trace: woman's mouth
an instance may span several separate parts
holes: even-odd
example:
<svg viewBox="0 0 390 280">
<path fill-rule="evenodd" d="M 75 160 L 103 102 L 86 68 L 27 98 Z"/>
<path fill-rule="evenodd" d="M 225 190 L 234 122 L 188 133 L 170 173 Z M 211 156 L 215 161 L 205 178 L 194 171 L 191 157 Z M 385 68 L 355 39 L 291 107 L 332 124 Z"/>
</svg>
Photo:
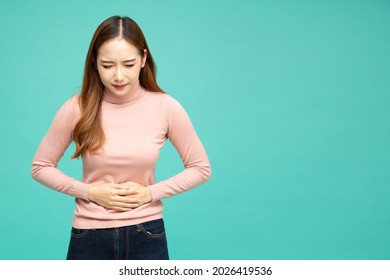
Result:
<svg viewBox="0 0 390 280">
<path fill-rule="evenodd" d="M 122 84 L 120 85 L 112 85 L 118 90 L 124 89 L 127 85 L 128 84 Z"/>
</svg>

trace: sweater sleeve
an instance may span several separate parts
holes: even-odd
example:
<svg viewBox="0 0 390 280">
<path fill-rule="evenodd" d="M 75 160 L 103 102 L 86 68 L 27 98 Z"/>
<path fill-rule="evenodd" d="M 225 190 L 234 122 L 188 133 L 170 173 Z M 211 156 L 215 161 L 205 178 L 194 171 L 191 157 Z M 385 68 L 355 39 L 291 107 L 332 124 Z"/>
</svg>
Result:
<svg viewBox="0 0 390 280">
<path fill-rule="evenodd" d="M 70 177 L 62 172 L 57 167 L 59 161 L 72 141 L 72 135 L 74 127 L 78 119 L 79 113 L 77 101 L 77 97 L 73 96 L 59 109 L 47 133 L 40 144 L 33 159 L 31 171 L 31 174 L 34 179 L 40 183 L 57 191 L 79 198 L 87 200 L 89 185 Z"/>
<path fill-rule="evenodd" d="M 174 98 L 168 96 L 164 106 L 166 124 L 168 129 L 167 136 L 168 137 L 180 156 L 184 165 L 184 170 L 172 177 L 164 181 L 148 186 L 151 192 L 153 201 L 159 200 L 165 198 L 178 194 L 191 189 L 207 181 L 211 175 L 211 170 L 209 160 L 205 150 L 196 132 L 188 115 L 184 109 Z"/>
</svg>

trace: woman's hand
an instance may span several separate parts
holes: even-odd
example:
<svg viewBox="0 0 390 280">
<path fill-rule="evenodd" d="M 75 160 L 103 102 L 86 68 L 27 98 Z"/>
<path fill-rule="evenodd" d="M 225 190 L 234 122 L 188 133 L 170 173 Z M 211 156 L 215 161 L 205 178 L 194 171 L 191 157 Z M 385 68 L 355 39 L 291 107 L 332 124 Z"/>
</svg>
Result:
<svg viewBox="0 0 390 280">
<path fill-rule="evenodd" d="M 88 199 L 108 209 L 118 211 L 129 211 L 141 205 L 141 195 L 144 199 L 144 194 L 140 195 L 138 192 L 138 188 L 134 187 L 133 184 L 118 184 L 104 183 L 106 184 L 95 185 L 90 187 L 88 194 Z"/>
<path fill-rule="evenodd" d="M 150 192 L 149 188 L 132 181 L 122 183 L 121 186 L 125 186 L 129 188 L 129 190 L 133 191 L 133 193 L 125 196 L 128 198 L 134 200 L 139 201 L 138 207 L 139 206 L 148 203 L 152 201 L 152 196 Z"/>
</svg>

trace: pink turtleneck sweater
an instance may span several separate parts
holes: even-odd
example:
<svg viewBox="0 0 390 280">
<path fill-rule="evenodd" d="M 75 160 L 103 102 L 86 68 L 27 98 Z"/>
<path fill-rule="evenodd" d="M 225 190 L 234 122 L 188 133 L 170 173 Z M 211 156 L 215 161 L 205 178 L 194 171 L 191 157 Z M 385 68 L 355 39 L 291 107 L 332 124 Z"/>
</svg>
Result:
<svg viewBox="0 0 390 280">
<path fill-rule="evenodd" d="M 188 190 L 207 181 L 210 177 L 211 171 L 208 158 L 203 146 L 186 112 L 174 98 L 167 94 L 150 92 L 139 86 L 124 96 L 119 97 L 109 92 L 105 92 L 101 107 L 102 124 L 106 139 L 102 152 L 97 155 L 83 157 L 83 176 L 80 181 L 65 174 L 57 168 L 59 161 L 72 141 L 72 132 L 80 116 L 78 101 L 79 95 L 75 95 L 66 102 L 57 113 L 46 135 L 39 146 L 32 163 L 32 175 L 35 180 L 55 190 L 75 197 L 76 205 L 73 218 L 73 227 L 86 229 L 118 227 L 137 224 L 156 219 L 161 218 L 163 206 L 160 200 Z M 126 212 L 113 212 L 93 202 L 89 201 L 87 197 L 89 186 L 105 183 L 123 183 L 129 181 L 134 181 L 149 188 L 152 196 L 152 202 Z M 184 170 L 170 178 L 160 182 L 156 182 L 155 175 L 155 167 L 161 148 L 168 137 L 179 154 L 184 164 Z"/>
</svg>

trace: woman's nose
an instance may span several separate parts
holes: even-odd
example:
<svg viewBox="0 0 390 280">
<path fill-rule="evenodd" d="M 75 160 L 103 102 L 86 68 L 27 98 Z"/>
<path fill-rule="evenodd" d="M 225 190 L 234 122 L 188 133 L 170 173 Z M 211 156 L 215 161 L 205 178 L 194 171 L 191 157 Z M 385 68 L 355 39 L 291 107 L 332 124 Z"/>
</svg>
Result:
<svg viewBox="0 0 390 280">
<path fill-rule="evenodd" d="M 119 68 L 116 68 L 114 79 L 115 81 L 119 81 L 123 80 L 123 75 L 121 67 L 117 67 Z"/>
</svg>

